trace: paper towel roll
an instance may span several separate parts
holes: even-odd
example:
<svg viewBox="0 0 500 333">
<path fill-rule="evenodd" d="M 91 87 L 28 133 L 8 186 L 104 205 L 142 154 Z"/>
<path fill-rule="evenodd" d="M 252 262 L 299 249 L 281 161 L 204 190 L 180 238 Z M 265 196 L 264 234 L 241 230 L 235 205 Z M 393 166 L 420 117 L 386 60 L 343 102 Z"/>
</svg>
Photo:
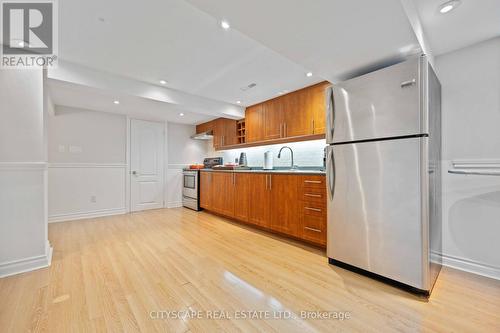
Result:
<svg viewBox="0 0 500 333">
<path fill-rule="evenodd" d="M 264 154 L 264 166 L 263 168 L 267 170 L 273 169 L 273 155 L 271 151 L 266 151 Z"/>
</svg>

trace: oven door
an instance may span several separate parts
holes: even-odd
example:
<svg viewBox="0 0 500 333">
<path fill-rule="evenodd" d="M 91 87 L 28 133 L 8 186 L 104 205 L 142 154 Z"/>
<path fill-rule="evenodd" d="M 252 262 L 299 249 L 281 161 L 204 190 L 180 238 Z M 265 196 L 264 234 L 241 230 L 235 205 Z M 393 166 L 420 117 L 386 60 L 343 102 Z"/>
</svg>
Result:
<svg viewBox="0 0 500 333">
<path fill-rule="evenodd" d="M 186 197 L 191 198 L 197 200 L 198 198 L 198 171 L 183 171 L 183 197 Z"/>
</svg>

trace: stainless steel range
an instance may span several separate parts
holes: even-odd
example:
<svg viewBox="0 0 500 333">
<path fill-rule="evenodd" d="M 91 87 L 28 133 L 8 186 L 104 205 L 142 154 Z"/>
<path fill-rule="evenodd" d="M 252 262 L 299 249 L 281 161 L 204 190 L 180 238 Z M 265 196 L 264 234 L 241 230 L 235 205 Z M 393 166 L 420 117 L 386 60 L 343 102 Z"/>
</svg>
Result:
<svg viewBox="0 0 500 333">
<path fill-rule="evenodd" d="M 182 200 L 183 206 L 197 211 L 201 210 L 199 203 L 199 169 L 184 168 L 183 171 L 183 179 Z M 223 164 L 223 157 L 216 157 L 214 158 L 204 158 L 204 168 L 211 168 L 214 166 Z"/>
</svg>

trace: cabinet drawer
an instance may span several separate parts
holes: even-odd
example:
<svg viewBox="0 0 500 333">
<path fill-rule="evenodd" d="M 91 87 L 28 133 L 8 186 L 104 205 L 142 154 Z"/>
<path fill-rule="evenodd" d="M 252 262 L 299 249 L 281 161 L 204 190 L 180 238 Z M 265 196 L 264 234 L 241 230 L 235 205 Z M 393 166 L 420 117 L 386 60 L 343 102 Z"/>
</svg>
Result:
<svg viewBox="0 0 500 333">
<path fill-rule="evenodd" d="M 302 237 L 307 240 L 323 245 L 327 244 L 326 243 L 326 217 L 311 216 L 307 215 L 303 215 L 302 220 Z"/>
<path fill-rule="evenodd" d="M 326 202 L 326 190 L 327 189 L 323 188 L 309 187 L 311 188 L 303 188 L 301 193 L 302 201 L 307 202 L 316 202 L 321 203 Z"/>
<path fill-rule="evenodd" d="M 302 206 L 302 213 L 304 216 L 308 216 L 325 217 L 326 215 L 326 204 L 321 204 L 308 202 L 304 202 Z"/>
<path fill-rule="evenodd" d="M 320 189 L 326 189 L 325 176 L 313 175 L 309 176 L 305 176 L 301 177 L 301 185 L 303 190 L 314 188 Z"/>
</svg>

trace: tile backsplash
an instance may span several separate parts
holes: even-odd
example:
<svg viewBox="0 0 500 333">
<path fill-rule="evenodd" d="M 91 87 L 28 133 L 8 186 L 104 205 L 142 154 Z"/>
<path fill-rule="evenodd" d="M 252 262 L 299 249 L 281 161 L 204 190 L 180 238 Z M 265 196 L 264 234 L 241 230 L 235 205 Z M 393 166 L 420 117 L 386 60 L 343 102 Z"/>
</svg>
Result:
<svg viewBox="0 0 500 333">
<path fill-rule="evenodd" d="M 293 149 L 294 155 L 294 164 L 300 166 L 323 166 L 323 153 L 326 145 L 325 140 L 317 140 L 271 145 L 219 151 L 214 151 L 211 140 L 207 142 L 210 157 L 222 156 L 224 160 L 224 163 L 230 162 L 234 162 L 235 158 L 239 158 L 241 152 L 245 152 L 247 156 L 248 166 L 253 167 L 262 167 L 264 163 L 264 153 L 270 150 L 273 154 L 273 163 L 275 167 L 288 166 L 290 165 L 290 154 L 289 150 L 284 150 L 280 159 L 276 158 L 281 147 L 287 146 Z"/>
</svg>

